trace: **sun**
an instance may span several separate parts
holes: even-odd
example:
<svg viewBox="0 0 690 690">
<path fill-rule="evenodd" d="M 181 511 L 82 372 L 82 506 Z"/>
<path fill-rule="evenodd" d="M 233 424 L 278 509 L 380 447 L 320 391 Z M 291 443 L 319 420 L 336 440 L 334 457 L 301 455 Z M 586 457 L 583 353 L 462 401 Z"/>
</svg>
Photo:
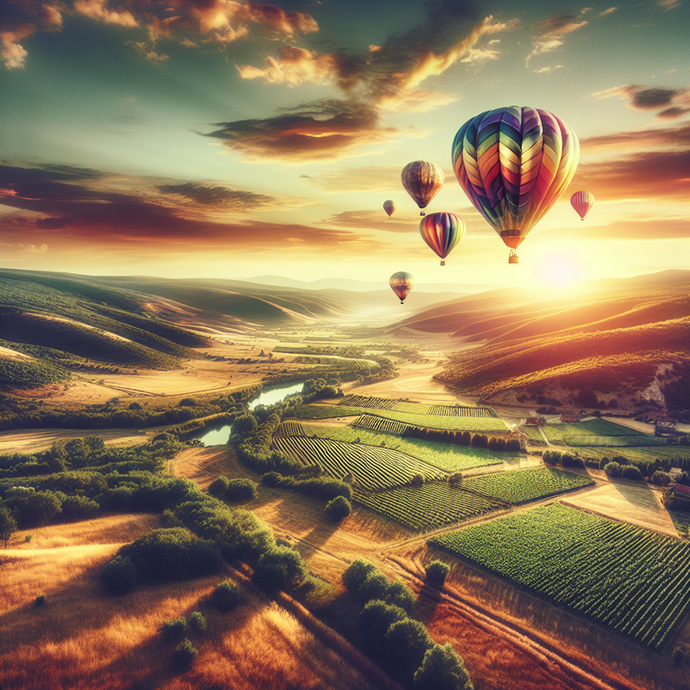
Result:
<svg viewBox="0 0 690 690">
<path fill-rule="evenodd" d="M 536 263 L 534 269 L 535 279 L 541 284 L 555 288 L 567 287 L 583 279 L 584 275 L 583 263 L 579 256 L 572 251 L 562 249 L 548 252 L 541 256 Z"/>
</svg>

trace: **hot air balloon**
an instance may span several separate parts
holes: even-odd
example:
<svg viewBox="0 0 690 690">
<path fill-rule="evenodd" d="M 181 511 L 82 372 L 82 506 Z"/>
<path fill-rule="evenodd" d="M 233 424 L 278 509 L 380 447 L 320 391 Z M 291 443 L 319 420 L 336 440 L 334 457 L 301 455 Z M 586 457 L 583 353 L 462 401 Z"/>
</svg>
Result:
<svg viewBox="0 0 690 690">
<path fill-rule="evenodd" d="M 415 161 L 406 165 L 401 172 L 401 177 L 402 183 L 405 189 L 421 210 L 428 205 L 444 184 L 445 180 L 445 176 L 442 170 L 433 163 L 425 161 Z M 420 215 L 425 215 L 424 211 L 420 211 Z"/>
<path fill-rule="evenodd" d="M 595 200 L 594 196 L 590 192 L 582 191 L 577 191 L 571 197 L 570 202 L 575 211 L 576 211 L 583 221 L 588 212 L 590 211 L 594 204 Z"/>
<path fill-rule="evenodd" d="M 383 208 L 390 218 L 397 208 L 396 203 L 392 200 L 386 200 L 383 205 Z"/>
<path fill-rule="evenodd" d="M 410 273 L 403 271 L 399 271 L 390 276 L 389 283 L 391 288 L 399 298 L 402 305 L 405 299 L 414 286 L 414 278 Z"/>
<path fill-rule="evenodd" d="M 454 214 L 445 212 L 437 212 L 424 217 L 420 222 L 420 234 L 428 246 L 442 259 L 439 265 L 444 266 L 446 257 L 450 252 L 465 235 L 465 225 L 463 220 Z"/>
<path fill-rule="evenodd" d="M 458 181 L 471 202 L 500 236 L 510 249 L 509 263 L 518 263 L 516 249 L 535 225 L 540 221 L 563 193 L 574 176 L 579 158 L 579 141 L 573 130 L 551 112 L 527 107 L 510 106 L 484 112 L 466 122 L 456 133 L 452 148 L 453 167 Z"/>
</svg>

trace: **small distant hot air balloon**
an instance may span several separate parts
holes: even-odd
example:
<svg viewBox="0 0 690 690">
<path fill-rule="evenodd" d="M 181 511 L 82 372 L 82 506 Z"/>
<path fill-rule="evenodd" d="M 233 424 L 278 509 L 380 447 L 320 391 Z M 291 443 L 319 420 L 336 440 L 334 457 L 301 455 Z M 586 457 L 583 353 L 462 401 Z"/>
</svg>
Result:
<svg viewBox="0 0 690 690">
<path fill-rule="evenodd" d="M 516 249 L 531 230 L 552 207 L 565 190 L 575 174 L 579 158 L 579 141 L 573 130 L 551 112 L 527 107 L 510 106 L 484 112 L 467 121 L 456 133 L 452 148 L 452 162 L 457 179 L 470 201 L 499 235 L 510 249 L 509 263 L 518 263 Z"/>
<path fill-rule="evenodd" d="M 422 161 L 415 161 L 406 165 L 401 172 L 401 177 L 402 183 L 405 189 L 421 210 L 427 206 L 442 187 L 445 181 L 445 176 L 442 170 L 432 162 Z M 425 215 L 424 211 L 420 211 L 420 215 Z"/>
<path fill-rule="evenodd" d="M 420 222 L 420 234 L 428 246 L 442 259 L 440 265 L 445 266 L 445 259 L 451 251 L 465 235 L 465 226 L 464 221 L 453 213 L 439 212 L 424 217 Z"/>
<path fill-rule="evenodd" d="M 576 211 L 583 221 L 588 212 L 590 211 L 594 204 L 595 200 L 594 196 L 590 192 L 584 191 L 577 191 L 571 197 L 570 202 L 575 211 Z"/>
<path fill-rule="evenodd" d="M 414 278 L 410 273 L 403 271 L 399 271 L 390 276 L 389 283 L 391 288 L 399 298 L 402 305 L 405 299 L 414 286 Z"/>
<path fill-rule="evenodd" d="M 397 207 L 393 200 L 387 200 L 383 203 L 383 207 L 389 218 L 396 211 Z"/>
</svg>

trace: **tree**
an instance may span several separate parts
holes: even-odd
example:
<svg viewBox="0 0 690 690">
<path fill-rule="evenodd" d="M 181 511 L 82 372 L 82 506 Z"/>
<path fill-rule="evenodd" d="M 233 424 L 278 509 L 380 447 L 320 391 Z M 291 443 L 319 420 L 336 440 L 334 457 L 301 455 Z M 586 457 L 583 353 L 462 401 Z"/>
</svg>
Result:
<svg viewBox="0 0 690 690">
<path fill-rule="evenodd" d="M 383 651 L 384 637 L 392 624 L 407 619 L 407 614 L 401 607 L 385 603 L 380 600 L 372 600 L 367 603 L 359 615 L 358 624 L 361 634 L 370 654 L 377 656 Z"/>
<path fill-rule="evenodd" d="M 335 522 L 339 522 L 349 516 L 352 511 L 352 504 L 343 496 L 337 496 L 327 503 L 324 509 L 324 511 L 329 518 Z"/>
<path fill-rule="evenodd" d="M 174 666 L 181 671 L 187 671 L 192 665 L 198 654 L 198 650 L 193 645 L 189 639 L 185 638 L 174 650 L 172 658 Z"/>
<path fill-rule="evenodd" d="M 129 557 L 115 556 L 103 569 L 100 574 L 100 581 L 108 592 L 113 595 L 118 595 L 125 594 L 135 589 L 137 582 L 136 568 Z"/>
<path fill-rule="evenodd" d="M 232 580 L 228 579 L 218 584 L 210 598 L 210 603 L 218 610 L 222 612 L 227 612 L 232 610 L 239 604 L 239 595 L 237 586 Z"/>
<path fill-rule="evenodd" d="M 421 622 L 407 618 L 392 624 L 384 637 L 384 647 L 385 655 L 390 664 L 399 669 L 409 678 L 421 664 L 426 653 L 433 645 L 427 629 Z"/>
<path fill-rule="evenodd" d="M 17 523 L 8 508 L 0 505 L 0 539 L 4 541 L 5 550 L 6 549 L 11 536 L 17 529 Z"/>
<path fill-rule="evenodd" d="M 449 642 L 442 646 L 437 644 L 430 648 L 424 656 L 422 664 L 415 673 L 413 679 L 413 686 L 415 690 L 473 690 L 473 686 L 468 672 L 461 657 L 455 651 Z"/>
<path fill-rule="evenodd" d="M 425 570 L 426 572 L 426 578 L 429 583 L 442 587 L 450 570 L 450 566 L 438 560 L 434 560 L 427 565 Z"/>
<path fill-rule="evenodd" d="M 360 558 L 355 558 L 348 568 L 343 572 L 342 577 L 343 583 L 347 590 L 353 593 L 357 593 L 370 572 L 377 571 L 376 566 L 372 563 Z"/>
<path fill-rule="evenodd" d="M 265 590 L 272 590 L 277 589 L 288 590 L 300 584 L 307 575 L 307 569 L 299 553 L 288 547 L 275 547 L 262 555 L 256 564 L 253 578 L 256 585 Z"/>
</svg>

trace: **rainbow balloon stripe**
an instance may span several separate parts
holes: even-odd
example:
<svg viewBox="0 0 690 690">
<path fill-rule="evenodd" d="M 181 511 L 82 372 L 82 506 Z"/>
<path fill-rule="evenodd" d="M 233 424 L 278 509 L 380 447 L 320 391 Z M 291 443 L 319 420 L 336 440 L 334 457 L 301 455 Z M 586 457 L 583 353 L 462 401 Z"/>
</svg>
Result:
<svg viewBox="0 0 690 690">
<path fill-rule="evenodd" d="M 451 251 L 465 235 L 465 225 L 463 220 L 454 214 L 445 212 L 437 212 L 424 217 L 420 222 L 420 233 L 422 237 L 427 244 L 441 259 L 445 259 Z"/>
<path fill-rule="evenodd" d="M 565 123 L 550 112 L 528 107 L 511 106 L 482 113 L 466 122 L 458 131 L 453 141 L 452 152 L 453 167 L 458 181 L 471 202 L 501 237 L 508 247 L 515 249 L 561 196 L 574 176 L 579 158 L 579 141 L 573 130 Z"/>
<path fill-rule="evenodd" d="M 573 194 L 570 200 L 571 204 L 582 220 L 583 220 L 594 204 L 595 200 L 594 196 L 590 192 L 582 191 L 578 191 Z"/>
</svg>

